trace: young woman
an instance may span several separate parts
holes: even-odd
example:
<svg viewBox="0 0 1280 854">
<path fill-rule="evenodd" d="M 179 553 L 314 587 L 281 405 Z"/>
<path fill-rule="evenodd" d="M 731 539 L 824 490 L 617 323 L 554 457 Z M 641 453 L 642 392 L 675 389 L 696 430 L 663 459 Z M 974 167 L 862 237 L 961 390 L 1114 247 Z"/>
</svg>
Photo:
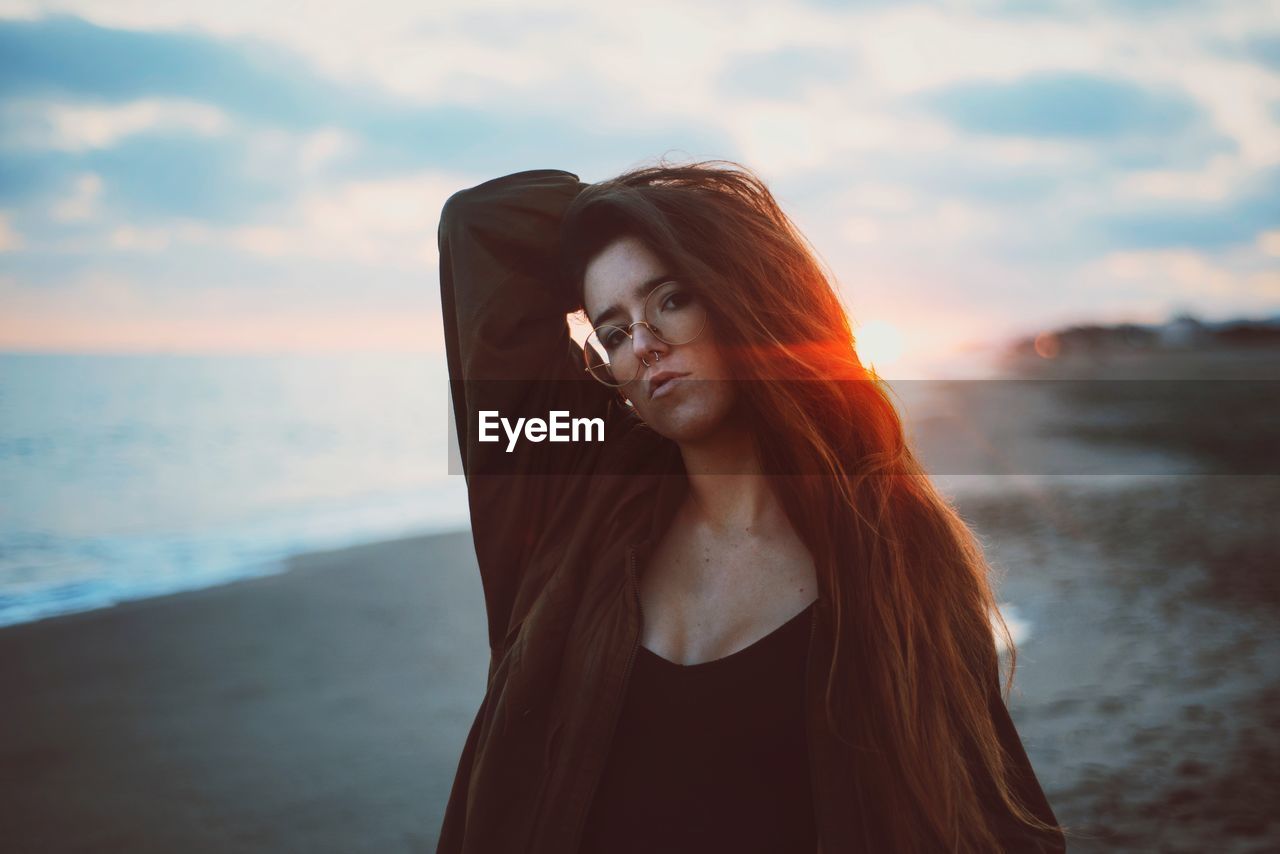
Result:
<svg viewBox="0 0 1280 854">
<path fill-rule="evenodd" d="M 1063 851 L 1063 837 L 1001 698 L 994 620 L 1011 650 L 976 539 L 918 465 L 882 384 L 864 368 L 832 281 L 759 178 L 736 163 L 714 161 L 642 168 L 591 186 L 558 169 L 506 175 L 452 195 L 443 209 L 439 231 L 442 299 L 453 404 L 486 603 L 491 656 L 487 691 L 463 749 L 439 841 L 439 852 L 894 852 Z M 553 442 L 555 415 L 603 424 L 603 435 Z M 564 319 L 580 310 L 593 329 L 580 347 Z M 494 431 L 497 417 L 507 425 L 545 422 L 534 430 Z"/>
</svg>

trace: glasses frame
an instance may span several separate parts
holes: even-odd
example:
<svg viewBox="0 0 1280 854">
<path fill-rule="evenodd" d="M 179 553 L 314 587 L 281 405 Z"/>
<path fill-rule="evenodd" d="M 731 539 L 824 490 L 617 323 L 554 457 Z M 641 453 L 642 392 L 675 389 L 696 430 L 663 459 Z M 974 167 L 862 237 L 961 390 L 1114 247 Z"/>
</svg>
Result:
<svg viewBox="0 0 1280 854">
<path fill-rule="evenodd" d="M 629 380 L 616 384 L 604 381 L 592 371 L 588 355 L 590 348 L 589 343 L 592 336 L 599 340 L 598 330 L 607 328 L 618 329 L 634 342 L 632 331 L 636 326 L 643 325 L 658 339 L 669 346 L 679 346 L 690 343 L 698 338 L 706 328 L 709 315 L 705 307 L 703 307 L 704 317 L 698 332 L 692 337 L 682 342 L 673 342 L 663 337 L 653 325 L 643 318 L 626 325 L 608 323 L 592 328 L 582 348 L 586 364 L 583 369 L 596 381 L 609 388 L 620 388 L 633 382 L 641 376 L 638 369 L 636 375 Z M 673 282 L 683 285 L 682 281 L 674 277 L 657 283 L 646 297 L 645 302 L 646 309 L 650 298 L 666 285 Z M 639 361 L 646 367 L 652 367 L 642 356 Z"/>
</svg>

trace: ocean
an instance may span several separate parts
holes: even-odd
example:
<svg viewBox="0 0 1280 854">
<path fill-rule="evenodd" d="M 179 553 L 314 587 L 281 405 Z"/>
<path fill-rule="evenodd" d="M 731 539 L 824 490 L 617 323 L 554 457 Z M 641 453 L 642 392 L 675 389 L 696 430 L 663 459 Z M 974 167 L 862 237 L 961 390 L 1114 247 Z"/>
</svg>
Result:
<svg viewBox="0 0 1280 854">
<path fill-rule="evenodd" d="M 442 356 L 419 354 L 252 355 L 53 355 L 0 353 L 0 626 L 281 571 L 288 554 L 469 526 L 464 477 L 448 473 L 448 378 Z"/>
</svg>

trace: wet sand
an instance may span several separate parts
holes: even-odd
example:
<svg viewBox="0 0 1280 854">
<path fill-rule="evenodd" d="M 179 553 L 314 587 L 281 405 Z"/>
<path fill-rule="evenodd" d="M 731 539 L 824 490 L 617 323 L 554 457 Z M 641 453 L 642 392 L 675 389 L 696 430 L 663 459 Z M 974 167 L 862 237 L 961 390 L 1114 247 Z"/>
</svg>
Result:
<svg viewBox="0 0 1280 854">
<path fill-rule="evenodd" d="M 1274 806 L 1280 799 L 1280 580 L 1276 570 L 1280 536 L 1271 516 L 1280 505 L 1280 477 L 1177 477 L 1121 490 L 1037 489 L 1019 499 L 974 496 L 961 504 L 963 514 L 986 539 L 988 556 L 1004 574 L 999 599 L 1013 602 L 1032 628 L 1020 645 L 1011 712 L 1059 821 L 1069 828 L 1070 851 L 1280 851 L 1280 824 Z"/>
<path fill-rule="evenodd" d="M 1014 602 L 1031 632 L 1020 646 L 1011 712 L 1056 814 L 1069 831 L 1069 851 L 1256 852 L 1280 850 L 1280 644 L 1280 490 L 1278 397 L 1256 398 L 1259 386 L 1232 380 L 1280 380 L 1280 352 L 1251 350 L 1097 353 L 1058 361 L 1012 360 L 1009 374 L 1020 378 L 1158 380 L 1161 392 L 1152 395 L 1140 384 L 1036 384 L 1044 399 L 1059 398 L 1039 419 L 1024 420 L 1022 442 L 1075 440 L 1087 462 L 1110 456 L 1114 473 L 1073 477 L 1033 476 L 1005 478 L 1007 489 L 963 489 L 967 480 L 994 482 L 1001 478 L 955 478 L 958 509 L 980 534 L 999 576 L 1000 600 Z"/>
<path fill-rule="evenodd" d="M 482 621 L 483 600 L 469 532 L 396 541 L 295 558 L 288 573 L 0 629 L 4 727 L 0 727 L 0 825 L 4 850 L 18 852 L 428 852 L 432 852 L 462 743 L 483 694 L 488 653 Z"/>
</svg>

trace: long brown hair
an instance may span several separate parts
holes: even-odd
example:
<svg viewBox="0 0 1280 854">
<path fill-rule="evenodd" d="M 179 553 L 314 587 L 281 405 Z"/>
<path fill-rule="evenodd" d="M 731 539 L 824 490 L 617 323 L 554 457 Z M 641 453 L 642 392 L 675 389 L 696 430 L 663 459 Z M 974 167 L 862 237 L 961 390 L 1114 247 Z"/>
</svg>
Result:
<svg viewBox="0 0 1280 854">
<path fill-rule="evenodd" d="M 1000 673 L 992 616 L 1011 654 L 1004 697 L 1012 686 L 1017 653 L 988 581 L 989 566 L 972 531 L 929 479 L 904 438 L 902 423 L 882 380 L 861 364 L 845 307 L 819 257 L 752 170 L 730 160 L 643 166 L 584 189 L 566 212 L 562 234 L 563 274 L 581 290 L 585 268 L 594 256 L 616 237 L 635 236 L 704 296 L 736 376 L 760 454 L 790 520 L 809 548 L 832 599 L 836 646 L 827 680 L 826 715 L 833 732 L 865 758 L 855 771 L 872 806 L 866 810 L 896 851 L 989 851 L 997 846 L 980 796 L 984 774 L 1010 812 L 1034 828 L 1051 829 L 1018 801 L 988 703 Z"/>
</svg>

